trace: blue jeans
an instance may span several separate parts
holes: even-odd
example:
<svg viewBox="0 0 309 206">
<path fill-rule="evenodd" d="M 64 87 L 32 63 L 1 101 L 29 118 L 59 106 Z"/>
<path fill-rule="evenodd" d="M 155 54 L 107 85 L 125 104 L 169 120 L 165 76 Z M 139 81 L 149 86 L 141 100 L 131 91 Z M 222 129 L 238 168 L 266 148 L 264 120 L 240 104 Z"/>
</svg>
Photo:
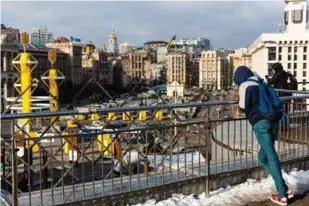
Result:
<svg viewBox="0 0 309 206">
<path fill-rule="evenodd" d="M 278 129 L 278 124 L 275 124 L 266 119 L 260 121 L 253 126 L 253 129 L 259 143 L 261 147 L 259 152 L 258 157 L 260 163 L 272 177 L 275 183 L 276 188 L 278 193 L 280 197 L 285 197 L 287 192 L 288 188 L 283 178 L 277 152 L 276 151 L 274 147 L 274 144 Z"/>
</svg>

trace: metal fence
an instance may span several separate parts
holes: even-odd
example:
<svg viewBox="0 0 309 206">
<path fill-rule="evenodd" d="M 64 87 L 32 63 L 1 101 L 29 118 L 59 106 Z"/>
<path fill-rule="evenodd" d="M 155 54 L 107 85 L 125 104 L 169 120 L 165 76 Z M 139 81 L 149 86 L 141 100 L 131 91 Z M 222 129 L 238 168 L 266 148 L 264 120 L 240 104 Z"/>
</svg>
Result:
<svg viewBox="0 0 309 206">
<path fill-rule="evenodd" d="M 1 161 L 4 165 L 2 181 L 3 188 L 10 192 L 13 205 L 55 205 L 90 201 L 94 203 L 101 202 L 106 198 L 131 193 L 144 191 L 148 189 L 195 179 L 203 179 L 205 183 L 204 191 L 209 194 L 209 182 L 212 175 L 255 167 L 259 165 L 257 158 L 259 147 L 251 127 L 243 114 L 237 112 L 237 101 L 222 101 L 220 99 L 209 102 L 178 104 L 160 104 L 153 106 L 103 108 L 104 109 L 86 109 L 22 114 L 5 114 L 1 116 L 2 121 L 10 121 L 11 136 L 1 138 Z M 292 160 L 309 156 L 309 142 L 308 127 L 309 117 L 308 104 L 304 100 L 309 98 L 305 91 L 297 95 L 282 98 L 287 106 L 285 115 L 289 126 L 279 125 L 278 137 L 275 145 L 281 161 Z"/>
</svg>

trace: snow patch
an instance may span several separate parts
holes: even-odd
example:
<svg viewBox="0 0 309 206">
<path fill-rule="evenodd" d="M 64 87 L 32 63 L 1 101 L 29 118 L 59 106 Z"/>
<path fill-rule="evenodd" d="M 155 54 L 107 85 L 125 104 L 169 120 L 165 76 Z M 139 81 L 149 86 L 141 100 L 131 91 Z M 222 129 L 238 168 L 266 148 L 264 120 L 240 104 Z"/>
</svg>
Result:
<svg viewBox="0 0 309 206">
<path fill-rule="evenodd" d="M 171 198 L 158 202 L 154 200 L 149 200 L 142 204 L 134 205 L 138 206 L 198 206 L 217 205 L 215 206 L 224 205 L 231 205 L 238 206 L 245 205 L 251 202 L 258 202 L 262 201 L 267 200 L 269 195 L 275 192 L 274 183 L 271 177 L 269 176 L 266 178 L 262 178 L 259 180 L 249 179 L 245 182 L 241 184 L 234 186 L 228 186 L 225 188 L 221 188 L 215 191 L 210 192 L 210 197 L 206 198 L 204 193 L 197 196 L 191 195 L 186 196 L 182 194 L 173 194 Z M 297 195 L 301 195 L 309 191 L 309 171 L 297 171 L 297 169 L 293 169 L 290 173 L 283 172 L 283 177 L 291 190 Z"/>
</svg>

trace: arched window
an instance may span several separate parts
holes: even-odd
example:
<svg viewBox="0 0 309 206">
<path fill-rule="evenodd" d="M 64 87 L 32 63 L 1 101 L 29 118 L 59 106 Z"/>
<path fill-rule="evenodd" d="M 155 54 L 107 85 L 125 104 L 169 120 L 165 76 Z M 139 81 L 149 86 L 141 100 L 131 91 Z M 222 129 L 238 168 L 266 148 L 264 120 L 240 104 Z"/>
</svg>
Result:
<svg viewBox="0 0 309 206">
<path fill-rule="evenodd" d="M 292 13 L 292 22 L 295 23 L 301 23 L 303 20 L 303 10 L 293 10 Z"/>
</svg>

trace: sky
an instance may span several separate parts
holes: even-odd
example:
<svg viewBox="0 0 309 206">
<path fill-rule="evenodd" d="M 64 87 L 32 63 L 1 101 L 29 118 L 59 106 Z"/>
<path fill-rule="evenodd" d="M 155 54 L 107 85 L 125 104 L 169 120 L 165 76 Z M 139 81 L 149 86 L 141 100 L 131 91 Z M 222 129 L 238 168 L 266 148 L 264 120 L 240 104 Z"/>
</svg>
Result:
<svg viewBox="0 0 309 206">
<path fill-rule="evenodd" d="M 102 1 L 98 2 L 58 1 L 49 2 L 45 1 L 37 2 L 32 1 L 26 2 L 1 1 L 1 22 L 7 26 L 20 29 L 20 32 L 31 32 L 31 28 L 41 25 L 47 25 L 49 30 L 53 32 L 55 37 L 64 36 L 68 38 L 72 36 L 80 37 L 83 43 L 91 41 L 98 47 L 108 43 L 108 36 L 114 26 L 118 39 L 118 43 L 128 42 L 137 45 L 141 45 L 145 42 L 155 40 L 160 40 L 169 41 L 175 34 L 178 39 L 182 37 L 202 37 L 210 39 L 211 43 L 214 48 L 229 48 L 248 47 L 263 32 L 277 32 L 278 24 L 282 22 L 284 3 L 283 1 L 229 1 L 225 2 L 221 1 L 205 2 L 182 1 L 178 2 L 164 1 L 142 2 L 138 1 L 132 2 L 106 2 Z"/>
</svg>

